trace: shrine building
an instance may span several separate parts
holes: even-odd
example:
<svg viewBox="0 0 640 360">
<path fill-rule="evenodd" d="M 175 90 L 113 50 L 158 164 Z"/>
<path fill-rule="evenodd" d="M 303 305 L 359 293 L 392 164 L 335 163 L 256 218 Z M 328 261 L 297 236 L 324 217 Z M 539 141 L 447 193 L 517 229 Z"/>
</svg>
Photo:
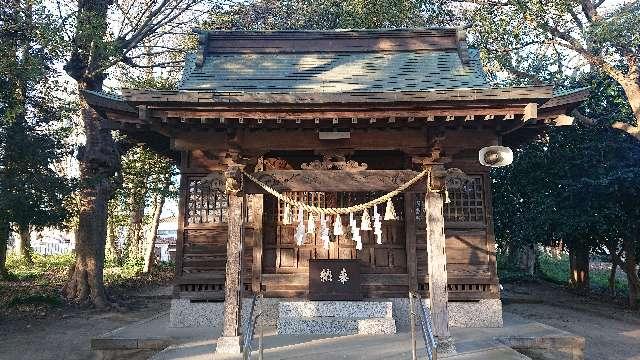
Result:
<svg viewBox="0 0 640 360">
<path fill-rule="evenodd" d="M 271 306 L 265 321 L 278 325 L 278 332 L 315 331 L 311 322 L 300 325 L 287 309 L 324 300 L 339 307 L 378 303 L 389 304 L 389 333 L 407 322 L 406 306 L 409 291 L 417 291 L 432 309 L 436 336 L 447 337 L 449 326 L 496 327 L 503 325 L 492 214 L 490 166 L 510 155 L 498 150 L 534 139 L 546 127 L 571 123 L 570 113 L 586 96 L 586 90 L 555 92 L 551 86 L 491 87 L 485 76 L 477 51 L 468 48 L 464 31 L 457 29 L 406 29 L 398 30 L 318 31 L 198 31 L 198 50 L 187 56 L 178 90 L 126 89 L 119 95 L 85 91 L 83 96 L 104 118 L 105 125 L 174 158 L 181 172 L 175 286 L 171 312 L 172 327 L 220 324 L 228 349 L 232 353 L 239 340 L 243 301 L 260 292 Z M 323 264 L 324 259 L 335 261 L 335 271 Z M 334 286 L 319 291 L 316 286 Z"/>
</svg>

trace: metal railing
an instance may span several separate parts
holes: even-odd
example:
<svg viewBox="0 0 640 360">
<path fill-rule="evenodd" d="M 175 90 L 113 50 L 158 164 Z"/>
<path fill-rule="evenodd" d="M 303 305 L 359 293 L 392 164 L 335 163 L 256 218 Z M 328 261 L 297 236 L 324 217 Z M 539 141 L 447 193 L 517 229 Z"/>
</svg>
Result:
<svg viewBox="0 0 640 360">
<path fill-rule="evenodd" d="M 415 302 L 417 301 L 420 311 L 420 319 L 423 338 L 427 355 L 429 360 L 437 360 L 437 342 L 433 333 L 433 325 L 429 309 L 424 306 L 419 293 L 411 291 L 409 293 L 409 310 L 411 334 L 412 346 L 412 359 L 417 360 L 415 325 L 415 318 L 416 314 L 415 309 Z"/>
<path fill-rule="evenodd" d="M 249 315 L 245 322 L 243 334 L 243 346 L 242 350 L 243 354 L 243 360 L 248 360 L 251 358 L 252 346 L 252 340 L 254 335 L 255 327 L 263 313 L 262 302 L 263 294 L 258 294 L 253 296 L 250 309 Z M 263 360 L 263 340 L 264 330 L 261 322 L 258 343 L 259 354 L 258 352 L 258 359 Z M 259 306 L 259 311 L 254 319 L 253 315 L 257 299 Z"/>
</svg>

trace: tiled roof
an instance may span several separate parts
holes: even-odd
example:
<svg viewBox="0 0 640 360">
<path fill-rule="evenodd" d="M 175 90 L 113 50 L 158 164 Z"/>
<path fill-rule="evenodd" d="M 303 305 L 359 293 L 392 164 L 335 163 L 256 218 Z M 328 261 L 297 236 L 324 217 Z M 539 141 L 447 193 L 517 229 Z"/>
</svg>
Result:
<svg viewBox="0 0 640 360">
<path fill-rule="evenodd" d="M 427 91 L 438 89 L 488 88 L 476 51 L 467 51 L 465 40 L 458 37 L 454 29 L 434 31 L 381 31 L 346 33 L 337 32 L 267 33 L 247 33 L 229 32 L 225 38 L 225 33 L 215 32 L 216 40 L 202 39 L 199 52 L 187 56 L 182 80 L 179 89 L 230 93 L 237 92 L 313 93 Z M 233 47 L 233 37 L 240 37 L 242 46 Z M 308 42 L 302 42 L 305 36 L 309 37 Z M 288 43 L 292 44 L 290 50 L 286 47 Z M 367 44 L 366 48 L 355 44 Z M 331 39 L 332 33 L 337 37 Z"/>
</svg>

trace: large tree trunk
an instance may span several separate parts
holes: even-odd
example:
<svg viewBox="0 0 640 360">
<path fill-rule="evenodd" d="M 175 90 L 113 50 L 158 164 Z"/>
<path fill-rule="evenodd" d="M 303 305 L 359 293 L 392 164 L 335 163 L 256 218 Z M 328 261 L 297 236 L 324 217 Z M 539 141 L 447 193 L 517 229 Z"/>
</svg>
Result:
<svg viewBox="0 0 640 360">
<path fill-rule="evenodd" d="M 628 82 L 624 82 L 620 85 L 622 85 L 630 105 L 633 113 L 636 120 L 637 126 L 640 126 L 640 76 L 638 73 L 640 70 L 636 69 L 631 77 Z"/>
<path fill-rule="evenodd" d="M 142 204 L 132 204 L 133 208 L 130 214 L 130 222 L 128 234 L 127 238 L 128 252 L 129 259 L 135 260 L 140 258 L 143 256 L 142 251 L 142 235 L 144 212 L 144 203 Z"/>
<path fill-rule="evenodd" d="M 18 257 L 23 259 L 29 264 L 33 264 L 32 257 L 32 251 L 30 241 L 31 239 L 29 226 L 18 226 L 18 243 L 16 247 Z"/>
<path fill-rule="evenodd" d="M 627 132 L 638 139 L 640 139 L 640 75 L 638 70 L 636 68 L 635 72 L 630 72 L 630 74 L 627 78 L 617 79 L 624 91 L 631 108 L 634 117 L 636 121 L 636 126 L 627 123 L 617 122 L 612 125 L 613 127 Z"/>
<path fill-rule="evenodd" d="M 4 278 L 7 274 L 6 267 L 6 258 L 7 248 L 10 231 L 10 227 L 8 222 L 4 221 L 4 219 L 0 219 L 0 279 Z"/>
<path fill-rule="evenodd" d="M 618 266 L 618 257 L 615 253 L 611 255 L 611 267 L 608 282 L 611 297 L 615 297 L 616 293 L 616 274 Z"/>
<path fill-rule="evenodd" d="M 624 267 L 628 282 L 628 294 L 629 306 L 633 309 L 637 309 L 639 306 L 638 302 L 640 299 L 640 280 L 638 275 L 635 242 L 630 239 L 623 239 L 623 246 L 625 254 Z"/>
<path fill-rule="evenodd" d="M 68 281 L 64 288 L 65 296 L 69 299 L 78 302 L 90 301 L 95 307 L 104 307 L 109 305 L 103 283 L 103 271 L 105 255 L 107 212 L 107 204 L 113 193 L 113 176 L 118 168 L 119 158 L 111 132 L 101 128 L 101 117 L 82 100 L 81 105 L 81 113 L 84 124 L 86 139 L 86 145 L 79 151 L 80 169 L 80 177 L 82 184 L 79 219 L 76 243 L 76 261 L 70 270 Z"/>
<path fill-rule="evenodd" d="M 143 272 L 150 272 L 154 264 L 154 253 L 156 236 L 163 208 L 165 202 L 165 198 L 164 194 L 157 194 L 154 203 L 155 205 L 153 218 L 151 226 L 147 235 L 146 247 L 145 252 L 145 262 Z"/>
<path fill-rule="evenodd" d="M 589 280 L 589 247 L 579 244 L 574 244 L 569 247 L 570 271 L 570 287 L 580 292 L 588 292 L 590 287 Z"/>
</svg>

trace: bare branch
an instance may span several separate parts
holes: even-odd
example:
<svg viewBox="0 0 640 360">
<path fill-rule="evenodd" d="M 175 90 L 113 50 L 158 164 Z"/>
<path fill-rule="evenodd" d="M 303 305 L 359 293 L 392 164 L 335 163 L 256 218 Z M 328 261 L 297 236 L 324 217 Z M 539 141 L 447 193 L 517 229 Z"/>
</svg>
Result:
<svg viewBox="0 0 640 360">
<path fill-rule="evenodd" d="M 640 141 L 640 127 L 631 125 L 627 123 L 619 122 L 615 122 L 611 124 L 612 128 L 623 131 L 627 133 Z M 575 119 L 584 124 L 589 126 L 593 126 L 597 125 L 597 121 L 582 114 L 577 110 L 572 111 L 572 115 Z"/>
<path fill-rule="evenodd" d="M 601 18 L 597 11 L 596 7 L 592 1 L 590 0 L 582 0 L 581 3 L 581 7 L 584 14 L 587 20 L 591 23 L 600 20 Z"/>
<path fill-rule="evenodd" d="M 182 60 L 173 61 L 159 62 L 161 63 L 145 64 L 146 65 L 136 63 L 132 61 L 125 60 L 124 63 L 132 67 L 141 69 L 160 68 L 171 66 L 173 67 L 177 66 L 181 66 L 183 62 Z"/>
</svg>

